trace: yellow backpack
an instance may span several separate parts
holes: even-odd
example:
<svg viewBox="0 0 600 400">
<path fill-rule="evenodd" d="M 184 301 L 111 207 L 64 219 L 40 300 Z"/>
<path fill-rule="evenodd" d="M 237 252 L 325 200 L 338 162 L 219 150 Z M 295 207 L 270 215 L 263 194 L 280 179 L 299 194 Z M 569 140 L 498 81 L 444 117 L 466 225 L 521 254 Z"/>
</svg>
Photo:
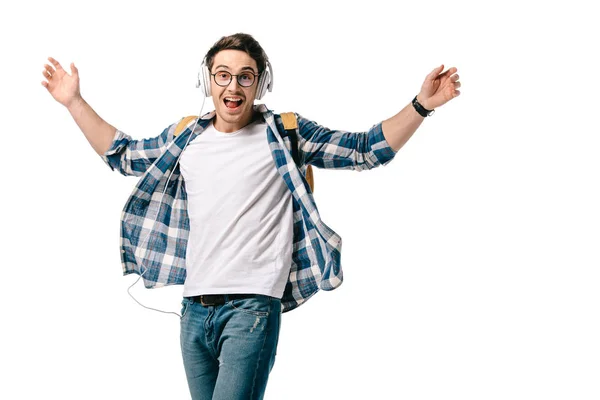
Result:
<svg viewBox="0 0 600 400">
<path fill-rule="evenodd" d="M 295 161 L 298 165 L 297 154 L 297 142 L 296 131 L 298 127 L 296 116 L 293 112 L 289 112 L 280 114 L 284 127 L 284 128 L 289 136 L 292 143 L 292 155 Z M 193 120 L 197 119 L 199 117 L 191 115 L 182 119 L 177 126 L 174 133 L 174 137 L 181 133 L 188 124 Z M 311 193 L 314 193 L 314 182 L 312 170 L 312 165 L 307 165 L 305 176 L 310 187 Z"/>
</svg>

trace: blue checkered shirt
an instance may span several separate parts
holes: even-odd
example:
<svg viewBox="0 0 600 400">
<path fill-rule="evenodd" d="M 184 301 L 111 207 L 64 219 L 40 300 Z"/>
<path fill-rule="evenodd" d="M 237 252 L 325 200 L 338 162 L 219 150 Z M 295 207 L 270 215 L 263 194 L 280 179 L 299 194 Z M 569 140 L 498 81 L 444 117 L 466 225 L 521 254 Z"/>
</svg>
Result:
<svg viewBox="0 0 600 400">
<path fill-rule="evenodd" d="M 213 111 L 201 117 L 193 131 L 195 121 L 191 121 L 181 133 L 175 137 L 174 132 L 179 121 L 166 128 L 158 137 L 136 141 L 118 129 L 110 148 L 101 157 L 112 170 L 116 169 L 123 175 L 141 177 L 123 208 L 121 219 L 120 250 L 124 275 L 135 273 L 143 276 L 145 287 L 151 288 L 184 283 L 186 276 L 186 250 L 190 227 L 184 181 L 177 162 L 187 143 L 202 133 L 215 115 Z M 276 167 L 293 196 L 293 244 L 291 268 L 282 299 L 282 311 L 287 312 L 302 304 L 320 289 L 333 290 L 342 283 L 341 252 L 342 238 L 322 221 L 305 175 L 308 164 L 320 168 L 365 170 L 389 163 L 396 154 L 384 138 L 381 123 L 375 125 L 367 132 L 354 133 L 328 129 L 297 114 L 299 167 L 291 157 L 291 142 L 284 129 L 281 117 L 261 104 L 254 106 L 267 123 L 267 140 Z"/>
</svg>

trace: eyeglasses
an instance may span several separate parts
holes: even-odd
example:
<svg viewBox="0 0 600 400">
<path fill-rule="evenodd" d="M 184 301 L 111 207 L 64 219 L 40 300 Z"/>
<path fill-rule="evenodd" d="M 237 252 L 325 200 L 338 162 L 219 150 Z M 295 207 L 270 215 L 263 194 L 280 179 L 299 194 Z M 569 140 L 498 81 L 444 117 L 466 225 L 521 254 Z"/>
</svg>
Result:
<svg viewBox="0 0 600 400">
<path fill-rule="evenodd" d="M 243 87 L 249 87 L 253 85 L 255 78 L 259 75 L 249 71 L 246 71 L 236 75 L 230 73 L 226 71 L 219 71 L 214 74 L 211 74 L 214 78 L 215 83 L 219 86 L 224 87 L 228 86 L 232 80 L 233 77 L 235 76 L 239 85 Z"/>
</svg>

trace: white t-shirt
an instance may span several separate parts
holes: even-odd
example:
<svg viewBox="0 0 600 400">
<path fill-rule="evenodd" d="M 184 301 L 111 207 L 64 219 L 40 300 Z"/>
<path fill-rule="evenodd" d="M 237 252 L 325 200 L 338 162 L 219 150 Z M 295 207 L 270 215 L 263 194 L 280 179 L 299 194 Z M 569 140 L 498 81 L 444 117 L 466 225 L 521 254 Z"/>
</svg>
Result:
<svg viewBox="0 0 600 400">
<path fill-rule="evenodd" d="M 190 223 L 190 231 L 186 255 L 186 278 L 183 295 L 253 293 L 281 298 L 290 272 L 293 236 L 292 194 L 277 170 L 268 145 L 266 133 L 267 124 L 262 120 L 258 120 L 233 133 L 217 132 L 212 123 L 198 136 L 188 144 L 179 161 L 187 195 L 187 206 Z"/>
</svg>

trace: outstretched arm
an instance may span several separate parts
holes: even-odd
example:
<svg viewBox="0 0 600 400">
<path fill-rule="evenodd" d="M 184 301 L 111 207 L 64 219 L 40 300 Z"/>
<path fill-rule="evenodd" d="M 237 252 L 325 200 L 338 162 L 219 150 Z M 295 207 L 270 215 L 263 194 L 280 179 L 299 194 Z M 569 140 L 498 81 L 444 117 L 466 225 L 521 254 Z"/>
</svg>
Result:
<svg viewBox="0 0 600 400">
<path fill-rule="evenodd" d="M 71 74 L 67 73 L 56 59 L 48 57 L 52 66 L 45 64 L 43 74 L 47 81 L 42 81 L 42 85 L 46 88 L 56 101 L 66 107 L 94 150 L 111 169 L 116 169 L 122 174 L 128 176 L 142 176 L 148 168 L 163 152 L 169 141 L 173 139 L 173 134 L 176 124 L 172 124 L 168 127 L 158 136 L 141 140 L 133 140 L 132 137 L 117 129 L 102 119 L 82 97 L 80 93 L 79 72 L 72 62 L 70 66 Z"/>
<path fill-rule="evenodd" d="M 461 91 L 457 90 L 461 86 L 457 72 L 457 68 L 453 67 L 442 73 L 443 65 L 433 70 L 426 78 L 423 84 L 420 92 L 417 96 L 417 100 L 426 110 L 432 110 L 441 106 L 459 95 Z M 382 130 L 387 142 L 397 152 L 410 138 L 425 119 L 415 109 L 411 102 L 397 114 L 391 118 L 382 122 Z"/>
<path fill-rule="evenodd" d="M 388 164 L 421 124 L 424 118 L 414 108 L 411 102 L 393 117 L 373 126 L 369 131 L 356 133 L 338 130 L 332 130 L 297 115 L 299 130 L 299 149 L 304 163 L 320 168 L 365 170 Z M 420 104 L 429 111 L 444 104 L 460 94 L 458 90 L 460 83 L 454 67 L 441 74 L 443 65 L 434 70 L 427 76 L 417 97 Z"/>
<path fill-rule="evenodd" d="M 82 97 L 80 93 L 79 72 L 73 63 L 70 64 L 71 71 L 70 75 L 66 72 L 58 61 L 51 57 L 47 57 L 53 67 L 45 63 L 43 75 L 48 81 L 42 81 L 42 85 L 47 89 L 54 99 L 67 108 L 73 118 L 95 151 L 100 155 L 106 152 L 110 146 L 116 133 L 116 128 L 102 119 Z"/>
</svg>

